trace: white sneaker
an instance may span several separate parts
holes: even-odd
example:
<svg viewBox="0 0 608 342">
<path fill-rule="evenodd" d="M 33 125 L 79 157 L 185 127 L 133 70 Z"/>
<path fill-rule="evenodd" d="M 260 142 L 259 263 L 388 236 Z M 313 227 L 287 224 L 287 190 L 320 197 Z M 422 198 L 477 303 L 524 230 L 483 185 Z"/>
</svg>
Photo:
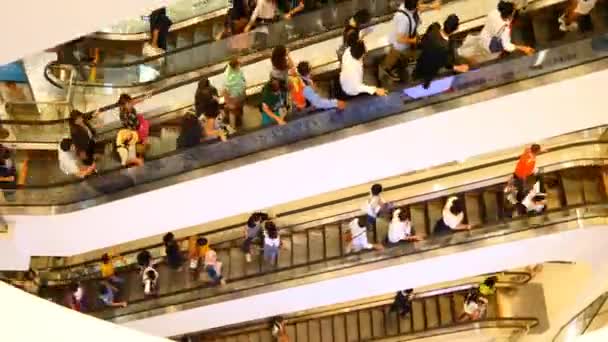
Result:
<svg viewBox="0 0 608 342">
<path fill-rule="evenodd" d="M 250 253 L 246 253 L 245 256 L 246 261 L 247 263 L 251 262 L 251 255 Z"/>
<path fill-rule="evenodd" d="M 226 281 L 223 277 L 220 281 L 220 285 L 222 286 L 226 285 Z"/>
</svg>

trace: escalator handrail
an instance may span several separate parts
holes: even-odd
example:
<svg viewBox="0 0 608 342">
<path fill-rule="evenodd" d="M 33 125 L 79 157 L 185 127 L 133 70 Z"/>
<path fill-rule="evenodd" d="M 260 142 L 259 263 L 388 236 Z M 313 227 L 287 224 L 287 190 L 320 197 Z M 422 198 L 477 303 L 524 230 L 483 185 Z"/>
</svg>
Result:
<svg viewBox="0 0 608 342">
<path fill-rule="evenodd" d="M 479 170 L 517 161 L 520 156 L 509 157 L 482 164 L 447 172 L 440 174 L 415 180 L 389 186 L 383 190 L 387 192 L 429 182 L 433 182 L 443 178 L 451 177 Z M 355 200 L 364 200 L 369 195 L 366 191 L 350 196 L 308 206 L 284 212 L 275 213 L 275 218 L 281 218 L 325 207 L 337 205 Z M 347 216 L 346 220 L 354 218 L 360 214 L 360 209 L 348 212 L 329 216 L 282 227 L 279 227 L 283 235 L 285 231 L 295 230 L 299 227 L 313 224 L 316 222 L 331 220 L 337 217 Z M 425 196 L 432 195 L 439 197 L 441 193 L 446 193 L 458 188 L 469 187 L 487 182 L 494 179 L 506 178 L 511 174 L 503 174 L 505 175 L 494 176 L 468 183 L 459 185 L 449 188 L 439 190 L 435 190 L 424 194 Z M 542 153 L 545 154 L 569 149 L 575 147 L 590 145 L 604 144 L 608 144 L 608 142 L 596 140 L 590 141 L 574 142 L 558 146 Z M 226 232 L 231 230 L 238 229 L 245 226 L 247 222 L 241 222 L 204 232 L 207 236 Z M 86 265 L 100 263 L 100 258 L 95 260 L 64 266 L 58 267 L 54 269 L 72 269 Z M 156 244 L 137 249 L 124 251 L 122 255 L 134 254 L 146 249 L 151 249 L 161 247 L 162 243 Z M 556 168 L 562 165 L 570 165 L 576 161 L 573 160 L 555 162 L 551 164 L 543 165 L 543 169 L 552 168 Z M 412 198 L 420 197 L 420 195 L 416 195 L 393 201 L 397 204 L 407 201 Z M 178 239 L 178 242 L 187 240 L 189 238 Z M 437 169 L 446 166 L 444 165 L 436 166 Z"/>
<path fill-rule="evenodd" d="M 326 308 L 307 314 L 307 313 L 302 314 L 298 313 L 282 317 L 287 320 L 292 324 L 311 320 L 343 313 L 392 303 L 394 299 L 392 294 L 381 299 L 377 298 L 347 307 L 333 308 Z M 479 286 L 479 282 L 465 282 L 464 284 L 452 285 L 441 288 L 414 293 L 413 300 L 418 300 L 460 292 L 467 291 L 475 287 Z M 492 276 L 497 276 L 506 275 L 516 277 L 524 277 L 523 281 L 503 281 L 499 279 L 496 283 L 497 287 L 517 285 L 521 286 L 527 284 L 532 278 L 532 274 L 528 272 L 518 271 L 505 271 L 492 273 L 476 276 L 470 278 L 486 278 Z M 232 327 L 221 327 L 205 332 L 213 334 L 217 330 L 231 330 L 228 335 L 242 334 L 258 330 L 270 324 L 266 319 L 262 319 L 255 321 L 246 323 L 246 327 L 239 328 L 240 325 Z M 239 330 L 236 332 L 231 332 L 235 329 Z M 197 333 L 192 333 L 188 335 L 199 334 Z M 226 333 L 221 336 L 225 337 Z"/>
<path fill-rule="evenodd" d="M 264 279 L 264 283 L 249 287 L 240 287 L 220 293 L 216 292 L 207 296 L 200 296 L 201 290 L 211 288 L 210 283 L 162 295 L 155 299 L 181 295 L 188 293 L 192 294 L 195 298 L 184 298 L 174 302 L 165 302 L 159 307 L 131 310 L 135 304 L 150 302 L 148 299 L 132 300 L 129 309 L 104 309 L 91 313 L 96 317 L 104 319 L 125 321 L 127 317 L 139 315 L 146 312 L 150 313 L 161 312 L 168 306 L 176 308 L 180 306 L 201 306 L 200 302 L 216 303 L 227 295 L 233 298 L 246 295 L 247 292 L 258 293 L 267 289 L 286 289 L 290 282 L 306 279 L 312 281 L 320 276 L 325 276 L 330 273 L 339 272 L 360 268 L 376 263 L 389 262 L 395 259 L 415 256 L 424 253 L 435 252 L 444 248 L 452 248 L 474 243 L 484 240 L 498 238 L 503 240 L 506 236 L 568 223 L 575 222 L 588 228 L 593 226 L 585 221 L 608 217 L 608 200 L 598 204 L 583 204 L 561 208 L 550 213 L 561 213 L 559 220 L 551 221 L 544 221 L 535 225 L 524 224 L 528 217 L 520 217 L 509 221 L 518 225 L 518 227 L 506 227 L 509 231 L 499 230 L 500 227 L 506 228 L 504 222 L 493 224 L 481 229 L 485 231 L 495 229 L 493 233 L 468 238 L 458 242 L 453 242 L 447 245 L 440 245 L 442 238 L 425 239 L 422 243 L 432 240 L 436 240 L 433 245 L 422 249 L 417 249 L 412 252 L 389 255 L 385 253 L 379 256 L 372 252 L 359 254 L 357 260 L 344 261 L 344 257 L 335 258 L 339 267 L 328 265 L 329 258 L 320 262 L 325 264 L 322 270 L 314 271 L 310 269 L 310 265 L 319 263 L 314 262 L 304 265 L 299 265 L 281 269 L 274 273 L 263 273 L 244 277 L 234 281 L 244 281 L 258 277 L 285 272 L 289 272 L 293 274 L 285 279 Z M 396 246 L 385 250 L 397 251 L 406 248 L 406 246 Z M 465 235 L 460 232 L 453 234 L 453 237 Z M 302 267 L 307 267 L 298 272 L 290 272 Z M 590 211 L 580 213 L 581 208 Z"/>
<path fill-rule="evenodd" d="M 576 324 L 577 320 L 596 305 L 597 305 L 597 309 L 593 310 L 596 311 L 591 315 L 591 319 L 587 323 L 580 331 L 577 331 L 577 336 L 582 335 L 585 333 L 592 322 L 608 299 L 608 291 L 599 296 L 590 303 L 583 309 L 576 314 L 565 324 L 561 327 L 552 340 L 552 342 L 568 342 L 573 337 L 570 328 L 573 324 Z M 562 336 L 567 335 L 567 338 Z"/>
<path fill-rule="evenodd" d="M 413 104 L 409 110 L 414 110 L 423 106 L 434 105 L 436 104 L 454 100 L 460 97 L 469 96 L 478 92 L 487 90 L 487 89 L 506 85 L 502 83 L 498 85 L 491 84 L 486 87 L 485 86 L 480 89 L 472 89 L 466 88 L 461 91 L 457 91 L 439 95 L 423 100 L 412 102 Z M 544 68 L 540 74 L 532 76 L 526 79 L 532 79 L 536 77 L 540 77 L 550 73 L 569 68 L 569 65 L 560 65 L 556 70 L 547 70 L 550 68 Z M 191 150 L 192 149 L 179 149 L 164 154 L 160 154 L 153 159 L 152 162 L 157 159 L 163 158 Z M 192 148 L 193 149 L 203 147 L 204 149 L 205 144 L 202 144 Z M 209 165 L 205 165 L 195 168 L 205 168 L 214 164 L 210 164 Z M 82 182 L 79 180 L 75 180 L 68 183 L 77 183 Z M 583 65 L 591 62 L 580 63 L 577 65 Z M 508 81 L 503 81 L 507 84 L 511 83 Z M 340 128 L 343 129 L 351 126 L 347 126 Z M 67 183 L 59 183 L 60 186 Z M 254 152 L 259 152 L 263 150 L 257 150 Z M 399 112 L 404 111 L 401 108 Z M 519 81 L 518 79 L 511 82 Z M 354 123 L 356 125 L 362 123 Z M 293 122 L 298 121 L 296 120 L 292 121 Z M 224 160 L 218 162 L 224 162 Z M 43 187 L 49 187 L 48 185 Z"/>
</svg>

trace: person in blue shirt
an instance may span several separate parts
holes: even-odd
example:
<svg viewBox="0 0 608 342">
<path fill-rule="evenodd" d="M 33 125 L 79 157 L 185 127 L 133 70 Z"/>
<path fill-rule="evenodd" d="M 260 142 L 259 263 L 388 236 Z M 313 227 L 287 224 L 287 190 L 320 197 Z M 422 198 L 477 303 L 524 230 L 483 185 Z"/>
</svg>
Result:
<svg viewBox="0 0 608 342">
<path fill-rule="evenodd" d="M 311 68 L 309 63 L 305 61 L 298 63 L 297 69 L 298 73 L 304 84 L 303 95 L 305 99 L 309 102 L 311 106 L 317 109 L 328 109 L 333 108 L 344 109 L 346 106 L 346 102 L 335 99 L 330 99 L 324 98 L 317 93 L 314 87 L 314 83 L 311 78 Z"/>
</svg>

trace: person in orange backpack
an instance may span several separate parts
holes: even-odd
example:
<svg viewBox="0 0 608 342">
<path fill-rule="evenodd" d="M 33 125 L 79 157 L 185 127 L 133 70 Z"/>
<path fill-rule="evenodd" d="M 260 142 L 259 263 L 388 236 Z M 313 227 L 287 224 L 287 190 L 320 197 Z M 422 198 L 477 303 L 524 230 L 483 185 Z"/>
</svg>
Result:
<svg viewBox="0 0 608 342">
<path fill-rule="evenodd" d="M 344 109 L 347 104 L 343 101 L 332 99 L 322 98 L 316 91 L 314 87 L 314 83 L 311 78 L 311 68 L 309 63 L 305 61 L 298 63 L 297 70 L 297 74 L 291 77 L 290 78 L 290 86 L 291 98 L 294 105 L 299 111 L 309 106 L 318 109 L 329 109 L 333 108 Z"/>
</svg>

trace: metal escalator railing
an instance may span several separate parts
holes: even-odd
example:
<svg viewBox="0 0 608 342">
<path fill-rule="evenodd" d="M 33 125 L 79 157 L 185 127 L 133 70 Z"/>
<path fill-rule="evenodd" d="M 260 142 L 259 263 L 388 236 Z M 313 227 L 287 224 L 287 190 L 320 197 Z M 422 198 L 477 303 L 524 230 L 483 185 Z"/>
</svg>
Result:
<svg viewBox="0 0 608 342">
<path fill-rule="evenodd" d="M 469 184 L 463 188 L 447 189 L 438 194 L 396 201 L 395 204 L 410 213 L 413 225 L 418 235 L 426 238 L 423 242 L 390 248 L 381 253 L 350 254 L 342 237 L 349 219 L 358 216 L 359 211 L 283 229 L 281 235 L 284 246 L 288 246 L 287 252 L 280 252 L 276 268 L 265 264 L 259 256 L 254 262 L 246 263 L 238 238 L 220 238 L 227 232 L 220 232 L 217 236 L 210 232 L 206 236 L 212 241 L 220 259 L 224 264 L 224 274 L 229 284 L 220 289 L 206 289 L 209 285 L 205 282 L 193 282 L 182 277 L 178 280 L 162 279 L 171 289 L 162 290 L 159 298 L 154 301 L 144 299 L 139 288 L 138 271 L 128 268 L 120 274 L 130 280 L 126 296 L 131 305 L 126 309 L 104 311 L 97 313 L 100 318 L 128 320 L 148 314 L 155 315 L 163 313 L 165 306 L 178 307 L 192 307 L 222 299 L 211 297 L 203 297 L 205 292 L 233 296 L 244 291 L 262 291 L 270 285 L 273 289 L 288 287 L 321 276 L 327 277 L 330 272 L 333 276 L 393 263 L 402 258 L 412 257 L 418 259 L 422 253 L 429 254 L 442 253 L 442 248 L 449 246 L 461 248 L 468 244 L 525 232 L 536 235 L 538 228 L 570 222 L 578 217 L 585 218 L 603 217 L 607 198 L 602 179 L 602 170 L 597 167 L 577 168 L 566 170 L 559 170 L 565 165 L 604 165 L 604 159 L 572 161 L 546 168 L 546 182 L 551 185 L 547 191 L 550 199 L 547 212 L 537 219 L 510 218 L 510 212 L 499 197 L 506 174 L 491 180 Z M 466 208 L 466 221 L 478 225 L 477 229 L 465 234 L 456 234 L 448 238 L 433 237 L 433 226 L 441 216 L 441 211 L 447 195 L 456 195 L 463 198 Z M 381 244 L 386 236 L 386 226 L 380 226 L 368 232 L 369 240 Z M 159 272 L 167 278 L 172 273 L 166 266 L 161 264 Z M 73 269 L 68 268 L 63 272 L 63 280 Z M 95 276 L 94 269 L 88 268 L 89 274 Z M 533 222 L 540 226 L 529 226 Z M 96 280 L 92 279 L 89 283 L 94 284 Z"/>
<path fill-rule="evenodd" d="M 83 73 L 76 83 L 78 86 L 91 87 L 129 87 L 145 85 L 160 79 L 182 74 L 226 62 L 234 55 L 248 55 L 241 61 L 244 65 L 269 56 L 268 50 L 275 46 L 290 44 L 291 49 L 339 36 L 341 32 L 340 28 L 344 23 L 356 10 L 367 8 L 374 18 L 373 24 L 390 20 L 393 9 L 389 0 L 349 0 L 335 5 L 311 12 L 296 16 L 288 21 L 281 21 L 267 26 L 268 34 L 262 34 L 256 31 L 240 34 L 223 40 L 175 49 L 168 51 L 162 55 L 146 58 L 142 58 L 128 63 L 113 65 L 94 65 L 82 64 Z M 48 80 L 57 87 L 63 87 L 63 83 L 56 79 L 52 72 L 45 71 Z M 93 67 L 97 75 L 96 80 L 91 79 L 89 75 Z M 150 72 L 154 75 L 153 79 L 149 79 Z"/>
<path fill-rule="evenodd" d="M 166 7 L 167 14 L 174 23 L 169 30 L 172 32 L 181 30 L 213 18 L 219 17 L 224 15 L 228 12 L 229 0 L 179 0 L 171 3 Z M 131 19 L 122 21 L 93 33 L 88 36 L 90 37 L 102 40 L 131 41 L 139 41 L 149 39 L 149 23 L 141 18 L 133 18 Z"/>
<path fill-rule="evenodd" d="M 192 148 L 160 155 L 159 159 L 149 161 L 142 167 L 132 170 L 109 170 L 106 175 L 75 182 L 71 181 L 52 185 L 46 185 L 18 191 L 16 201 L 2 204 L 6 206 L 30 206 L 67 205 L 93 199 L 97 204 L 110 199 L 105 195 L 128 189 L 137 193 L 137 185 L 162 180 L 170 183 L 171 177 L 236 158 L 323 135 L 367 122 L 402 113 L 404 121 L 412 120 L 435 113 L 432 106 L 437 105 L 443 110 L 448 106 L 459 107 L 464 103 L 457 100 L 464 96 L 475 96 L 486 90 L 501 87 L 499 92 L 492 91 L 493 98 L 501 92 L 521 91 L 523 87 L 536 87 L 545 82 L 550 83 L 564 78 L 595 71 L 608 65 L 605 58 L 608 53 L 606 36 L 601 36 L 568 44 L 547 50 L 542 67 L 538 68 L 536 57 L 523 57 L 484 67 L 480 71 L 455 76 L 452 80 L 452 91 L 424 99 L 403 101 L 401 93 L 395 93 L 385 98 L 365 98 L 355 99 L 343 115 L 337 116 L 335 111 L 320 112 L 293 120 L 287 125 L 267 128 L 237 136 L 225 143 L 205 144 Z M 415 112 L 426 106 L 424 113 Z M 163 182 L 156 182 L 161 187 Z"/>
<path fill-rule="evenodd" d="M 566 177 L 567 182 L 557 181 L 560 186 L 567 184 L 569 196 L 574 196 L 570 201 L 565 197 L 566 189 L 562 189 L 551 197 L 557 203 L 551 202 L 550 208 L 560 208 L 566 205 L 575 205 L 587 201 L 599 202 L 603 195 L 603 187 L 597 174 L 594 179 L 596 192 L 590 185 L 571 185 L 570 176 Z M 468 184 L 462 184 L 422 194 L 409 194 L 409 197 L 394 201 L 398 205 L 409 205 L 418 201 L 426 201 L 447 196 L 452 191 L 465 192 L 488 186 L 494 186 L 499 187 L 509 175 L 493 175 Z M 512 156 L 490 162 L 435 175 L 393 185 L 385 188 L 387 192 L 404 189 L 421 184 L 427 184 L 463 174 L 482 171 L 491 172 L 492 168 L 514 163 L 518 157 Z M 97 265 L 98 259 L 88 263 L 80 263 L 74 264 L 61 262 L 50 266 L 53 272 L 45 276 L 47 280 L 63 282 L 84 278 L 95 278 L 98 273 Z M 550 151 L 549 158 L 570 153 L 571 149 L 576 149 L 580 148 L 604 151 L 606 144 L 605 140 L 594 140 L 605 129 L 601 128 L 595 134 L 590 130 L 585 130 L 579 133 L 591 139 L 575 142 L 567 139 L 563 145 L 553 146 Z M 283 232 L 293 233 L 298 231 L 351 219 L 359 214 L 359 210 L 355 210 L 321 218 L 308 219 L 283 228 Z M 351 201 L 364 201 L 368 194 L 362 193 L 322 203 L 318 203 L 286 212 L 280 212 L 275 214 L 277 218 L 286 218 L 303 213 L 313 212 L 318 209 L 347 203 Z M 239 223 L 205 232 L 206 236 L 216 244 L 239 241 L 245 221 Z M 563 161 L 543 166 L 544 172 L 553 172 L 565 167 L 596 165 L 599 169 L 605 162 L 600 152 L 595 158 L 584 157 L 570 160 L 570 163 Z M 505 218 L 505 212 L 498 210 L 499 204 L 496 200 L 488 205 L 484 205 L 484 211 L 492 211 L 490 216 L 485 215 L 474 219 L 476 223 L 486 220 L 500 220 Z M 135 265 L 136 255 L 141 249 L 122 252 L 127 261 L 127 265 Z M 145 247 L 156 257 L 162 257 L 162 243 Z M 492 196 L 486 198 L 482 196 L 475 201 L 491 200 Z M 428 226 L 427 220 L 420 219 L 418 223 Z M 556 175 L 557 179 L 562 179 L 563 175 Z M 182 239 L 181 243 L 186 243 L 186 239 Z M 500 191 L 493 189 L 497 195 Z M 592 172 L 602 172 L 598 169 Z M 331 251 L 330 255 L 337 254 Z M 323 234 L 326 239 L 328 234 Z M 423 213 L 427 210 L 421 209 Z"/>
<path fill-rule="evenodd" d="M 396 338 L 401 341 L 441 335 L 453 334 L 471 329 L 516 327 L 525 332 L 539 323 L 536 318 L 502 317 L 499 311 L 496 295 L 489 298 L 486 315 L 483 319 L 473 322 L 459 322 L 458 318 L 461 314 L 465 296 L 469 289 L 479 284 L 479 281 L 417 293 L 412 303 L 412 313 L 401 319 L 394 313 L 389 310 L 393 300 L 392 296 L 364 300 L 351 304 L 338 305 L 328 309 L 318 309 L 308 313 L 297 313 L 284 317 L 288 322 L 285 327 L 288 337 L 299 342 L 314 341 L 342 341 L 362 341 L 367 340 L 384 341 L 385 339 Z M 267 319 L 228 327 L 219 328 L 188 335 L 193 341 L 216 341 L 241 340 L 247 337 L 261 341 L 271 341 L 270 323 Z M 504 286 L 520 286 L 532 279 L 528 272 L 504 272 L 497 274 L 499 290 Z"/>
<path fill-rule="evenodd" d="M 608 293 L 603 293 L 586 307 L 573 317 L 568 323 L 561 327 L 559 331 L 553 339 L 553 342 L 572 342 L 576 337 L 584 334 L 608 299 Z"/>
</svg>

